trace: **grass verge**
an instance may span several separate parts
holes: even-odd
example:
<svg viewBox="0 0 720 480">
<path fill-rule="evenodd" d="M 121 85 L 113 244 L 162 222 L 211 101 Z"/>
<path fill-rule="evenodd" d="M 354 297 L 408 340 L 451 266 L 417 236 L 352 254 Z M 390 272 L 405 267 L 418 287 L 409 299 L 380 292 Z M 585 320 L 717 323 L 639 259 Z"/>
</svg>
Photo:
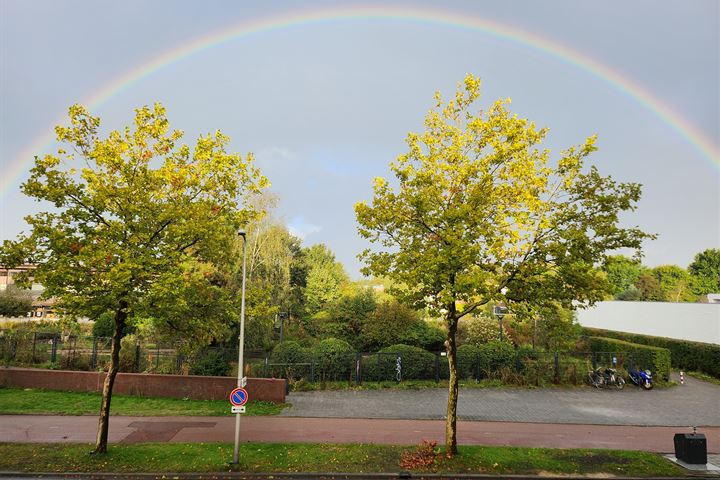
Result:
<svg viewBox="0 0 720 480">
<path fill-rule="evenodd" d="M 99 414 L 101 394 L 89 392 L 68 392 L 34 389 L 0 388 L 0 414 L 45 414 L 70 415 Z M 214 416 L 231 415 L 229 400 L 190 400 L 166 398 L 151 398 L 121 395 L 112 395 L 112 415 L 150 416 Z M 270 402 L 257 401 L 248 403 L 246 415 L 274 415 L 279 413 L 289 404 L 274 404 Z"/>
<path fill-rule="evenodd" d="M 689 371 L 690 372 L 685 372 L 685 374 L 694 378 L 717 385 L 720 385 L 720 379 L 714 377 L 701 372 Z"/>
<path fill-rule="evenodd" d="M 107 454 L 89 456 L 91 444 L 0 444 L 0 470 L 22 472 L 112 472 L 121 473 L 144 472 L 224 472 L 233 470 L 227 465 L 232 457 L 233 444 L 222 443 L 168 444 L 149 443 L 111 445 Z M 573 450 L 495 447 L 461 446 L 458 455 L 449 459 L 438 450 L 438 460 L 430 467 L 413 470 L 419 472 L 517 474 L 610 474 L 628 476 L 683 476 L 682 469 L 658 455 L 632 451 L 579 449 Z M 398 472 L 404 469 L 399 466 L 400 458 L 406 447 L 381 445 L 291 444 L 245 443 L 241 445 L 239 465 L 234 470 L 246 472 L 336 472 L 353 473 L 376 472 Z"/>
</svg>

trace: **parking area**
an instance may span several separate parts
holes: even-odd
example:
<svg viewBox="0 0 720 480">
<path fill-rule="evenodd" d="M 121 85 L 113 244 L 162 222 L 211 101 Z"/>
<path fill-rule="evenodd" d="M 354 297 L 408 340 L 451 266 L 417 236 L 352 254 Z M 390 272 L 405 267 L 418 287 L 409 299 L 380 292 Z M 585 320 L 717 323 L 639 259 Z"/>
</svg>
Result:
<svg viewBox="0 0 720 480">
<path fill-rule="evenodd" d="M 720 426 L 720 386 L 685 377 L 685 385 L 645 391 L 628 384 L 623 391 L 586 388 L 548 388 L 538 389 L 516 388 L 461 388 L 458 403 L 459 420 L 478 421 L 653 426 Z M 281 415 L 300 417 L 415 419 L 442 419 L 446 416 L 447 392 L 443 389 L 425 389 L 420 390 L 338 391 L 304 392 L 291 393 L 286 400 L 293 405 Z"/>
</svg>

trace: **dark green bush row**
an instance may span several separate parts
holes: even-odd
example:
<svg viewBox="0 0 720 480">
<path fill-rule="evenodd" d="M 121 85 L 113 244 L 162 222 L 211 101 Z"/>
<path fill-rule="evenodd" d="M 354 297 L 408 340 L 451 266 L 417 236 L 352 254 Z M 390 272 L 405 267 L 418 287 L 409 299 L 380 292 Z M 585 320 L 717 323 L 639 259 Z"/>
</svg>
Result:
<svg viewBox="0 0 720 480">
<path fill-rule="evenodd" d="M 402 380 L 435 379 L 435 355 L 421 348 L 402 344 L 397 344 L 382 349 L 376 354 L 363 358 L 362 375 L 364 381 L 385 381 L 397 379 L 397 354 L 401 356 L 401 364 Z"/>
<path fill-rule="evenodd" d="M 588 335 L 612 338 L 634 343 L 664 348 L 670 350 L 672 368 L 702 372 L 720 379 L 720 346 L 717 345 L 651 336 L 621 332 L 584 328 L 584 332 Z"/>
<path fill-rule="evenodd" d="M 608 352 L 617 357 L 618 366 L 625 367 L 626 371 L 631 368 L 644 369 L 650 369 L 654 377 L 660 380 L 665 381 L 669 380 L 670 369 L 671 365 L 671 355 L 668 349 L 627 342 L 626 341 L 603 337 L 588 337 L 588 342 L 593 352 Z"/>
</svg>

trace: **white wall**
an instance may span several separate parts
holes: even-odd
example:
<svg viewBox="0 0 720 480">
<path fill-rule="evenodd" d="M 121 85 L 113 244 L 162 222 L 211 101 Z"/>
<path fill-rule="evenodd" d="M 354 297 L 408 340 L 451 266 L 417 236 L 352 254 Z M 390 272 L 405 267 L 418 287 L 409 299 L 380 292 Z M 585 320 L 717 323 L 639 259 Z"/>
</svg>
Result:
<svg viewBox="0 0 720 480">
<path fill-rule="evenodd" d="M 584 327 L 588 327 L 693 341 L 716 344 L 720 345 L 720 304 L 612 301 L 598 303 L 592 308 L 577 311 L 579 323 Z"/>
</svg>

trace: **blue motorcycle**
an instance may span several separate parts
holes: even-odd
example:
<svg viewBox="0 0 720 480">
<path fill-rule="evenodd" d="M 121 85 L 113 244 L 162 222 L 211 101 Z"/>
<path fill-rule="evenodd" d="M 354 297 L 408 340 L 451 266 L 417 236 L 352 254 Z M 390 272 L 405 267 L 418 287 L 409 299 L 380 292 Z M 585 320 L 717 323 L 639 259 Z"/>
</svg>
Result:
<svg viewBox="0 0 720 480">
<path fill-rule="evenodd" d="M 646 370 L 638 371 L 640 370 L 631 369 L 629 372 L 629 377 L 632 382 L 636 385 L 641 387 L 646 390 L 649 390 L 653 388 L 652 377 L 650 370 Z"/>
</svg>

